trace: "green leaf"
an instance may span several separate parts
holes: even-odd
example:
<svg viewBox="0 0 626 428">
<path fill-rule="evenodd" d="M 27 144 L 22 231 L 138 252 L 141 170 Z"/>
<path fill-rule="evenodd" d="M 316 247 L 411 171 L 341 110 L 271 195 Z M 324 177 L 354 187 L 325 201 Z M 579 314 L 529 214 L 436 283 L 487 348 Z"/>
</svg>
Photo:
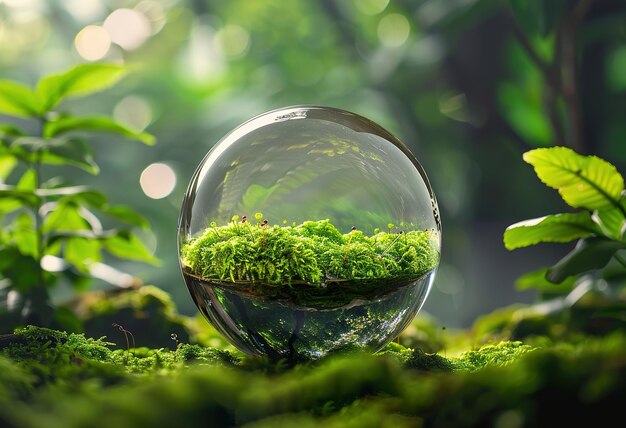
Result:
<svg viewBox="0 0 626 428">
<path fill-rule="evenodd" d="M 120 232 L 116 229 L 95 232 L 92 230 L 86 230 L 60 231 L 54 231 L 47 234 L 46 249 L 47 253 L 50 249 L 54 249 L 58 248 L 59 243 L 66 239 L 75 238 L 81 238 L 93 240 L 99 240 L 101 241 L 109 239 L 117 235 Z"/>
<path fill-rule="evenodd" d="M 524 140 L 534 147 L 542 147 L 549 146 L 553 140 L 553 132 L 544 110 L 544 105 L 541 92 L 541 76 L 528 75 L 530 76 L 524 76 L 525 80 L 533 80 L 529 82 L 504 82 L 499 85 L 497 94 L 501 112 L 515 132 L 521 136 Z"/>
<path fill-rule="evenodd" d="M 80 207 L 73 203 L 69 202 L 58 203 L 58 206 L 45 217 L 42 227 L 43 232 L 46 233 L 53 231 L 58 232 L 82 230 L 89 229 L 89 224 L 80 214 Z"/>
<path fill-rule="evenodd" d="M 31 191 L 27 191 L 17 190 L 14 186 L 0 185 L 0 200 L 4 200 L 6 199 L 13 200 L 17 200 L 30 206 L 34 207 L 38 205 L 40 201 L 40 199 L 36 192 Z"/>
<path fill-rule="evenodd" d="M 592 220 L 597 224 L 604 235 L 616 240 L 622 240 L 623 237 L 626 230 L 626 219 L 624 215 L 624 211 L 617 208 L 612 208 L 610 209 L 593 211 Z M 622 201 L 622 207 L 624 204 Z"/>
<path fill-rule="evenodd" d="M 0 215 L 5 215 L 12 212 L 16 211 L 24 206 L 23 201 L 17 198 L 9 197 L 4 196 L 0 191 Z"/>
<path fill-rule="evenodd" d="M 523 156 L 524 161 L 534 166 L 535 171 L 540 179 L 548 186 L 558 190 L 562 197 L 571 207 L 584 208 L 591 210 L 602 210 L 620 206 L 619 202 L 624 186 L 624 179 L 613 165 L 595 156 L 583 156 L 566 147 L 554 147 L 537 149 L 526 152 Z"/>
<path fill-rule="evenodd" d="M 127 231 L 119 231 L 116 235 L 110 238 L 106 239 L 103 243 L 106 250 L 113 255 L 120 258 L 125 259 L 143 261 L 155 265 L 159 265 L 160 263 L 158 259 L 154 257 L 138 238 L 133 234 Z"/>
<path fill-rule="evenodd" d="M 148 145 L 153 145 L 155 142 L 154 136 L 147 133 L 133 130 L 121 124 L 106 116 L 101 116 L 97 117 L 62 117 L 55 121 L 47 122 L 44 132 L 46 137 L 51 138 L 72 131 L 96 131 L 109 132 L 140 141 Z"/>
<path fill-rule="evenodd" d="M 71 165 L 82 169 L 96 176 L 100 171 L 98 166 L 94 161 L 92 153 L 87 144 L 83 141 L 76 139 L 65 140 L 61 139 L 55 139 L 50 143 L 42 153 L 41 162 L 53 165 Z"/>
<path fill-rule="evenodd" d="M 626 68 L 626 46 L 618 44 L 609 56 L 606 67 L 607 71 L 606 76 L 607 83 L 611 89 L 612 88 L 615 93 L 626 90 L 626 73 L 623 72 Z"/>
<path fill-rule="evenodd" d="M 82 64 L 59 74 L 48 76 L 41 79 L 38 84 L 36 90 L 37 95 L 43 100 L 42 113 L 51 110 L 60 102 L 66 98 L 84 96 L 103 90 L 116 84 L 127 72 L 125 67 L 117 65 L 107 64 Z"/>
<path fill-rule="evenodd" d="M 0 114 L 25 118 L 29 118 L 37 116 L 39 111 L 39 102 L 34 92 L 27 86 L 20 83 L 7 80 L 2 80 L 0 83 Z"/>
<path fill-rule="evenodd" d="M 128 207 L 119 205 L 114 206 L 110 206 L 103 210 L 105 214 L 134 226 L 137 226 L 145 229 L 149 227 L 149 223 L 145 218 L 135 211 Z"/>
<path fill-rule="evenodd" d="M 70 237 L 65 242 L 65 250 L 64 254 L 67 262 L 75 266 L 81 272 L 87 273 L 91 264 L 101 261 L 100 251 L 102 246 L 100 240 L 77 237 Z"/>
<path fill-rule="evenodd" d="M 70 165 L 75 166 L 95 175 L 99 173 L 99 169 L 93 158 L 91 151 L 86 143 L 81 140 L 75 139 L 61 139 L 43 140 L 38 138 L 24 137 L 13 141 L 12 148 L 22 151 L 17 155 L 30 163 L 39 162 L 52 165 Z"/>
<path fill-rule="evenodd" d="M 581 239 L 573 250 L 548 270 L 546 277 L 549 281 L 556 283 L 560 283 L 568 277 L 592 270 L 603 268 L 618 250 L 626 248 L 626 243 L 610 240 L 605 238 L 594 237 L 590 238 Z"/>
<path fill-rule="evenodd" d="M 30 168 L 25 172 L 17 183 L 16 190 L 28 192 L 29 191 L 34 191 L 37 187 L 37 174 L 34 169 Z"/>
<path fill-rule="evenodd" d="M 2 138 L 19 136 L 23 136 L 24 134 L 25 133 L 15 126 L 11 125 L 7 125 L 3 124 L 4 125 L 0 125 L 0 139 Z"/>
<path fill-rule="evenodd" d="M 265 187 L 262 185 L 254 183 L 250 185 L 245 192 L 242 197 L 242 205 L 248 208 L 255 207 L 264 206 L 267 200 L 272 194 L 279 186 L 275 184 L 269 187 Z"/>
<path fill-rule="evenodd" d="M 516 282 L 516 288 L 521 291 L 531 289 L 535 289 L 541 292 L 550 293 L 567 293 L 572 290 L 577 280 L 577 276 L 570 276 L 565 279 L 558 285 L 547 280 L 546 276 L 548 272 L 548 268 L 542 268 L 542 269 L 525 274 L 518 278 Z"/>
<path fill-rule="evenodd" d="M 97 209 L 101 209 L 106 204 L 107 200 L 105 195 L 87 186 L 81 186 L 75 186 L 61 187 L 46 189 L 36 189 L 35 194 L 40 197 L 46 197 L 51 198 L 58 197 L 62 197 L 68 200 L 72 200 L 79 203 L 83 203 Z"/>
<path fill-rule="evenodd" d="M 11 155 L 5 154 L 7 155 L 0 155 L 0 182 L 3 182 L 11 173 L 18 162 L 17 158 Z"/>
<path fill-rule="evenodd" d="M 549 215 L 544 217 L 523 221 L 512 225 L 507 228 L 504 234 L 504 243 L 506 248 L 511 250 L 536 244 L 542 242 L 568 242 L 577 239 L 591 236 L 599 232 L 597 227 L 592 220 L 590 213 L 585 211 L 577 213 Z"/>
<path fill-rule="evenodd" d="M 524 32 L 528 35 L 538 34 L 544 37 L 551 33 L 561 20 L 567 4 L 567 0 L 508 0 L 515 19 L 518 23 Z"/>
<path fill-rule="evenodd" d="M 18 291 L 25 291 L 32 290 L 33 286 L 39 280 L 38 275 L 38 271 L 39 267 L 36 260 L 32 257 L 25 257 L 15 246 L 5 246 L 0 252 L 0 270 L 3 276 L 11 278 L 11 289 Z"/>
<path fill-rule="evenodd" d="M 21 254 L 36 257 L 37 253 L 37 239 L 34 225 L 34 221 L 30 214 L 26 212 L 23 212 L 18 215 L 14 223 L 13 236 L 14 241 Z"/>
</svg>

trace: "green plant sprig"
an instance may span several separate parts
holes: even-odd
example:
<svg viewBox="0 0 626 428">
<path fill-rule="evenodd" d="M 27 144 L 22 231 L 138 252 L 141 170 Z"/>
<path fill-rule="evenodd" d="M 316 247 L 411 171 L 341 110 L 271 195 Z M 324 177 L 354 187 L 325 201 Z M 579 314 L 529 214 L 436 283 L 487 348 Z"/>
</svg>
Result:
<svg viewBox="0 0 626 428">
<path fill-rule="evenodd" d="M 566 147 L 538 148 L 525 153 L 523 159 L 533 166 L 539 178 L 548 186 L 558 190 L 564 201 L 573 208 L 583 208 L 576 213 L 555 214 L 520 222 L 509 226 L 504 233 L 504 241 L 506 248 L 510 250 L 537 244 L 541 242 L 557 242 L 562 243 L 578 240 L 576 247 L 556 264 L 546 270 L 545 278 L 552 283 L 561 283 L 567 278 L 587 272 L 604 268 L 612 258 L 626 268 L 626 263 L 617 252 L 626 248 L 626 202 L 624 180 L 622 176 L 612 164 L 595 156 L 583 156 Z"/>
<path fill-rule="evenodd" d="M 109 204 L 105 194 L 85 186 L 66 186 L 61 179 L 45 180 L 42 174 L 42 165 L 73 166 L 92 174 L 98 174 L 99 170 L 84 136 L 96 132 L 107 132 L 154 145 L 154 137 L 144 132 L 134 131 L 106 116 L 77 117 L 59 109 L 60 104 L 70 98 L 84 97 L 111 87 L 128 73 L 125 67 L 107 64 L 82 64 L 61 73 L 42 77 L 34 88 L 9 80 L 0 80 L 0 114 L 19 118 L 31 123 L 35 132 L 29 133 L 13 125 L 0 125 L 0 222 L 3 226 L 0 235 L 0 277 L 10 281 L 8 289 L 18 293 L 20 303 L 13 312 L 14 319 L 9 321 L 0 313 L 5 325 L 27 322 L 48 326 L 55 312 L 47 292 L 63 277 L 63 272 L 48 272 L 40 265 L 45 256 L 56 258 L 61 264 L 72 266 L 72 272 L 67 276 L 76 288 L 89 279 L 91 266 L 103 260 L 102 252 L 106 251 L 118 257 L 154 263 L 158 262 L 136 237 L 127 228 L 103 230 L 95 213 L 103 214 L 131 226 L 147 228 L 149 224 L 143 217 L 128 207 Z M 0 309 L 3 304 L 0 294 Z"/>
<path fill-rule="evenodd" d="M 435 268 L 439 260 L 438 242 L 434 231 L 412 231 L 402 234 L 405 239 L 398 240 L 400 234 L 380 232 L 370 237 L 355 229 L 343 235 L 329 220 L 308 221 L 296 226 L 269 225 L 257 217 L 257 224 L 250 224 L 246 227 L 240 223 L 232 222 L 224 226 L 211 226 L 201 236 L 189 240 L 182 247 L 182 263 L 189 272 L 205 279 L 238 281 L 259 281 L 271 286 L 301 282 L 320 288 L 327 279 L 358 280 L 386 279 L 400 277 L 418 277 Z"/>
</svg>

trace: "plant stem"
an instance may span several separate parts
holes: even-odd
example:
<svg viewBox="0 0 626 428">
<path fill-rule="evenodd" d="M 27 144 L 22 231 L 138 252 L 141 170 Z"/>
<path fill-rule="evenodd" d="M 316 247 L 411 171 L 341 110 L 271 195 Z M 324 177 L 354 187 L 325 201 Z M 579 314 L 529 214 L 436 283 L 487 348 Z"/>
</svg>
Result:
<svg viewBox="0 0 626 428">
<path fill-rule="evenodd" d="M 44 254 L 43 241 L 43 219 L 41 215 L 41 208 L 45 202 L 42 196 L 37 205 L 34 212 L 36 241 L 36 256 L 38 275 L 38 288 L 46 289 L 45 277 L 41 263 Z M 36 178 L 35 185 L 35 189 L 39 189 L 42 183 L 41 176 L 41 152 L 37 150 L 36 160 L 34 165 Z M 44 130 L 46 119 L 42 117 L 39 122 L 39 130 L 38 135 L 42 140 L 44 137 Z"/>
<path fill-rule="evenodd" d="M 584 135 L 580 97 L 578 91 L 576 34 L 581 23 L 593 0 L 580 0 L 576 5 L 573 10 L 566 18 L 561 27 L 561 44 L 563 64 L 561 75 L 561 91 L 567 108 L 571 130 L 571 144 L 572 148 L 580 152 L 585 152 Z"/>
<path fill-rule="evenodd" d="M 42 196 L 38 201 L 34 208 L 34 224 L 36 240 L 36 245 L 35 258 L 37 274 L 37 282 L 33 287 L 29 294 L 30 310 L 25 322 L 29 323 L 43 325 L 48 325 L 52 319 L 53 313 L 54 312 L 50 302 L 44 271 L 41 265 L 44 253 L 43 224 L 43 219 L 40 211 L 45 201 Z M 35 190 L 40 189 L 42 181 L 40 177 L 41 175 L 41 148 L 37 148 L 35 160 L 33 167 L 35 172 Z M 46 121 L 44 117 L 39 118 L 39 129 L 36 136 L 44 140 L 44 129 Z"/>
<path fill-rule="evenodd" d="M 616 252 L 613 257 L 625 268 L 626 268 L 626 259 L 625 259 L 618 254 Z"/>
</svg>

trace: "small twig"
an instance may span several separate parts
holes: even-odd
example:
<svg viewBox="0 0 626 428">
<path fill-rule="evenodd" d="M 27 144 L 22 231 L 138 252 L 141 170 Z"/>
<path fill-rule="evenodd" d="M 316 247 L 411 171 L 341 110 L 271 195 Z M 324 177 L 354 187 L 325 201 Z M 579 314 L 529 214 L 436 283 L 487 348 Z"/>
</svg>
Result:
<svg viewBox="0 0 626 428">
<path fill-rule="evenodd" d="M 521 29 L 517 23 L 514 18 L 511 17 L 513 33 L 516 39 L 529 58 L 542 72 L 546 76 L 551 74 L 550 65 L 542 58 L 539 55 L 533 46 L 530 40 L 526 35 Z"/>
<path fill-rule="evenodd" d="M 245 216 L 242 216 L 242 223 L 245 223 L 247 227 L 250 237 L 252 242 L 254 242 L 254 236 L 249 222 L 247 222 L 247 216 L 243 215 Z"/>
<path fill-rule="evenodd" d="M 561 90 L 568 112 L 571 129 L 571 144 L 572 148 L 579 152 L 584 152 L 584 128 L 582 118 L 581 104 L 577 84 L 577 52 L 576 39 L 577 31 L 581 24 L 593 0 L 580 0 L 576 5 L 571 13 L 564 20 L 561 28 L 562 32 L 562 59 Z"/>
<path fill-rule="evenodd" d="M 264 220 L 260 225 L 262 234 L 262 247 L 264 251 L 266 248 L 265 230 L 265 226 L 267 226 L 268 222 L 268 220 Z"/>
<path fill-rule="evenodd" d="M 125 329 L 124 327 L 117 323 L 112 323 L 112 327 L 117 328 L 118 330 L 124 334 L 127 346 L 127 352 L 130 353 L 130 346 L 128 338 L 128 335 L 130 335 L 132 340 L 133 345 L 133 349 L 137 347 L 136 346 L 134 336 L 130 331 Z"/>
<path fill-rule="evenodd" d="M 170 336 L 170 337 L 176 344 L 176 348 L 178 348 L 180 344 L 180 342 L 176 333 L 172 333 Z"/>
<path fill-rule="evenodd" d="M 210 226 L 218 238 L 219 239 L 221 239 L 221 237 L 217 231 L 217 223 L 214 221 L 213 220 L 210 224 Z"/>
<path fill-rule="evenodd" d="M 512 23 L 513 33 L 517 41 L 529 58 L 541 72 L 548 87 L 546 93 L 546 102 L 549 112 L 549 118 L 555 134 L 555 138 L 557 145 L 566 145 L 565 133 L 558 113 L 558 95 L 565 97 L 563 89 L 561 71 L 561 42 L 560 31 L 557 31 L 557 39 L 555 42 L 555 48 L 552 65 L 540 57 L 530 40 L 512 17 Z"/>
</svg>

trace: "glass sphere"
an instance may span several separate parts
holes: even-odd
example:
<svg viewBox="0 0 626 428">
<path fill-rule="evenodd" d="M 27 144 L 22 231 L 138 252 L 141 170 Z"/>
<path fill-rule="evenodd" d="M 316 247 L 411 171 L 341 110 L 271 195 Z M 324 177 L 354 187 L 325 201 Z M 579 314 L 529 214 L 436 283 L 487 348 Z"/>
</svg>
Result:
<svg viewBox="0 0 626 428">
<path fill-rule="evenodd" d="M 179 221 L 178 242 L 180 266 L 188 289 L 197 306 L 211 324 L 243 352 L 293 360 L 315 359 L 337 350 L 356 347 L 376 351 L 395 338 L 412 320 L 427 298 L 439 261 L 441 227 L 436 200 L 422 167 L 407 147 L 386 130 L 366 118 L 344 110 L 315 106 L 294 106 L 268 112 L 245 122 L 221 139 L 206 155 L 193 175 L 184 198 Z"/>
</svg>

